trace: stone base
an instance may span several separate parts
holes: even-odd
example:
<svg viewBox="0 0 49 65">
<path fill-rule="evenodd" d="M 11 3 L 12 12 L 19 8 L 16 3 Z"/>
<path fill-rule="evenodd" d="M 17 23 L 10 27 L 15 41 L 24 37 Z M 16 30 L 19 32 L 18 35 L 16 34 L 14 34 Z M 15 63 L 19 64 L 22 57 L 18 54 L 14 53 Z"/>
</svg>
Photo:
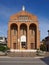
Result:
<svg viewBox="0 0 49 65">
<path fill-rule="evenodd" d="M 36 50 L 9 50 L 12 51 L 8 53 L 8 56 L 15 57 L 35 57 L 36 55 Z"/>
<path fill-rule="evenodd" d="M 10 52 L 34 52 L 38 51 L 34 49 L 32 50 L 28 49 L 30 50 L 20 50 L 14 49 L 10 49 Z"/>
</svg>

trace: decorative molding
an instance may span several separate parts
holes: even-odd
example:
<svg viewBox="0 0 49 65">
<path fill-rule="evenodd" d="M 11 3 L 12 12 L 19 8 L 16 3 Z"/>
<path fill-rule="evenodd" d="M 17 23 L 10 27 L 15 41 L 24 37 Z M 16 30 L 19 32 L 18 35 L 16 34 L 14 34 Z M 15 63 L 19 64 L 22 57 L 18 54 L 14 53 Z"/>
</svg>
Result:
<svg viewBox="0 0 49 65">
<path fill-rule="evenodd" d="M 38 51 L 34 49 L 32 50 L 22 50 L 14 49 L 10 49 L 11 52 L 35 52 Z"/>
<path fill-rule="evenodd" d="M 26 22 L 28 21 L 32 22 L 32 20 L 11 20 L 9 21 L 13 21 L 20 22 L 18 21 L 22 22 Z"/>
</svg>

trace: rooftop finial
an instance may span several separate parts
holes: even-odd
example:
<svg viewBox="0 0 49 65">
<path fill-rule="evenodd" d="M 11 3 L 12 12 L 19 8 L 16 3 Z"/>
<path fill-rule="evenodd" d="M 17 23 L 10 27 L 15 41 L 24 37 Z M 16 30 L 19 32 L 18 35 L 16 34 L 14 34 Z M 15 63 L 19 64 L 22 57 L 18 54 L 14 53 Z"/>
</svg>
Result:
<svg viewBox="0 0 49 65">
<path fill-rule="evenodd" d="M 22 10 L 25 11 L 25 6 L 22 6 Z"/>
</svg>

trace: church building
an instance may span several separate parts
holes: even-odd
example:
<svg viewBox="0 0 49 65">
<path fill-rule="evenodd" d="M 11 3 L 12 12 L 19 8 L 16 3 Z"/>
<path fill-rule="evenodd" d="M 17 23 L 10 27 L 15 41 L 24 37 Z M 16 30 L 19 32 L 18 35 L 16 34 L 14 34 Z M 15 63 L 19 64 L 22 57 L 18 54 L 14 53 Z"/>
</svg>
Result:
<svg viewBox="0 0 49 65">
<path fill-rule="evenodd" d="M 8 44 L 7 44 L 10 49 L 13 50 L 32 50 L 39 49 L 40 45 L 40 36 L 39 25 L 38 20 L 36 16 L 26 11 L 24 6 L 23 5 L 22 9 L 23 10 L 11 16 L 9 21 L 8 24 Z"/>
</svg>

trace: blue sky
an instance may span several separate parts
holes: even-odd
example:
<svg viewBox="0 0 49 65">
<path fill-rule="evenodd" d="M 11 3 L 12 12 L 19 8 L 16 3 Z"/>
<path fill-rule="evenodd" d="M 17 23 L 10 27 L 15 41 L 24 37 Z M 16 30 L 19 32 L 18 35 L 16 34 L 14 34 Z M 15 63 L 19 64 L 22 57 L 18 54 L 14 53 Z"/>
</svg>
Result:
<svg viewBox="0 0 49 65">
<path fill-rule="evenodd" d="M 20 11 L 21 11 L 23 4 L 25 6 L 26 10 L 27 11 L 37 16 L 38 18 L 40 31 L 40 38 L 41 40 L 48 35 L 47 31 L 49 28 L 49 0 L 0 0 L 0 36 L 3 35 L 3 36 L 7 36 L 8 24 L 8 23 L 10 16 Z"/>
</svg>

